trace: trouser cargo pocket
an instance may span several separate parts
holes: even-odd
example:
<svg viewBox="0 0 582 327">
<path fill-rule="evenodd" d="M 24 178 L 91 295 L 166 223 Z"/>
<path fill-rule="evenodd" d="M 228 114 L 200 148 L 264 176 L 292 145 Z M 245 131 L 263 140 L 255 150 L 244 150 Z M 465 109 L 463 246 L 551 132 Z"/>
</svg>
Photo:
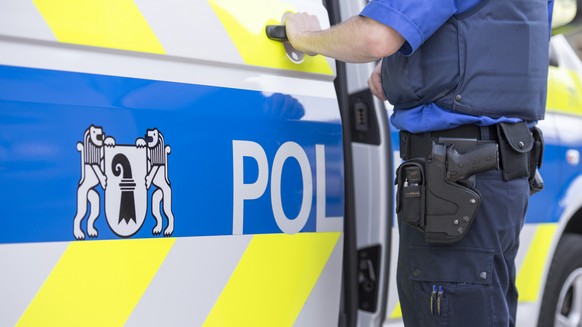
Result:
<svg viewBox="0 0 582 327">
<path fill-rule="evenodd" d="M 410 276 L 413 294 L 419 313 L 425 322 L 424 326 L 454 326 L 489 327 L 494 326 L 494 322 L 492 310 L 492 298 L 491 294 L 494 252 L 493 250 L 459 247 L 434 247 L 413 246 L 409 247 L 410 260 Z"/>
</svg>

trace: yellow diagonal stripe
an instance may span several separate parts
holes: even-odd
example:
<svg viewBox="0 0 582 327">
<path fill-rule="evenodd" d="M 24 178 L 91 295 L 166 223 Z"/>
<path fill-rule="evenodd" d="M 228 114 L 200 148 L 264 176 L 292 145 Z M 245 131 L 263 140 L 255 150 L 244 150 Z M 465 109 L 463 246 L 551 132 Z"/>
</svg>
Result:
<svg viewBox="0 0 582 327">
<path fill-rule="evenodd" d="M 61 327 L 72 326 L 122 326 L 128 318 L 162 263 L 176 239 L 141 239 L 131 240 L 72 242 L 67 249 L 19 321 L 17 326 L 57 326 Z"/>
<path fill-rule="evenodd" d="M 238 265 L 206 320 L 203 326 L 208 327 L 220 326 L 255 327 L 292 326 L 309 296 L 341 234 L 335 231 L 334 233 L 300 233 L 292 235 L 281 234 L 265 235 L 255 235 L 246 250 Z"/>
<path fill-rule="evenodd" d="M 519 302 L 533 302 L 537 301 L 540 293 L 541 284 L 543 271 L 547 261 L 551 243 L 555 234 L 557 228 L 557 224 L 539 224 L 527 253 L 527 255 L 520 269 L 517 277 L 516 284 L 519 294 Z"/>
<path fill-rule="evenodd" d="M 390 314 L 390 319 L 393 319 L 402 318 L 402 314 L 400 302 L 398 302 L 396 307 L 394 309 L 391 315 Z"/>
<path fill-rule="evenodd" d="M 118 49 L 154 53 L 163 54 L 165 51 L 139 9 L 132 0 L 33 0 L 34 3 L 57 38 L 61 42 Z"/>
<path fill-rule="evenodd" d="M 245 63 L 251 65 L 274 68 L 318 73 L 332 75 L 333 71 L 324 57 L 319 55 L 314 57 L 305 56 L 304 60 L 299 64 L 293 63 L 287 56 L 282 43 L 269 40 L 266 36 L 265 31 L 266 25 L 280 24 L 281 19 L 286 12 L 294 12 L 292 6 L 283 2 L 275 0 L 268 1 L 260 0 L 208 0 L 210 4 L 231 38 Z"/>
</svg>

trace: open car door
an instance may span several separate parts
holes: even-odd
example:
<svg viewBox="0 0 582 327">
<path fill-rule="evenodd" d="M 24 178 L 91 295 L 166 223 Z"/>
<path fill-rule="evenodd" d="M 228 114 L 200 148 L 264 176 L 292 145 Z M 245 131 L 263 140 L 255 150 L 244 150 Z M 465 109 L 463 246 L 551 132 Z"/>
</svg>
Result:
<svg viewBox="0 0 582 327">
<path fill-rule="evenodd" d="M 346 184 L 344 271 L 344 321 L 346 326 L 381 326 L 387 317 L 392 315 L 397 305 L 396 285 L 389 285 L 390 267 L 396 267 L 390 260 L 397 257 L 392 251 L 391 236 L 395 230 L 392 217 L 393 213 L 393 153 L 390 129 L 386 104 L 373 97 L 367 85 L 367 81 L 376 64 L 346 64 L 338 62 L 336 85 L 341 110 L 344 133 L 344 145 Z M 335 24 L 359 13 L 368 1 L 330 0 L 326 2 L 331 22 Z M 388 291 L 394 294 L 389 300 Z"/>
</svg>

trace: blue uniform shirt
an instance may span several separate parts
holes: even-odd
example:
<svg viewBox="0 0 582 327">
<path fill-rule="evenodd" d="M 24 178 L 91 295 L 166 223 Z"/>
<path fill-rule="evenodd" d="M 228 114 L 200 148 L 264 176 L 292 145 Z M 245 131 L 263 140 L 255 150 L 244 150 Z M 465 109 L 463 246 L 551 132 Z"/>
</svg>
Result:
<svg viewBox="0 0 582 327">
<path fill-rule="evenodd" d="M 482 0 L 442 0 L 438 1 L 412 0 L 403 1 L 399 0 L 371 0 L 359 15 L 370 18 L 389 26 L 399 32 L 404 37 L 405 42 L 399 52 L 404 55 L 410 55 L 415 51 L 452 16 L 463 13 L 477 4 Z M 391 117 L 391 122 L 396 128 L 416 133 L 454 128 L 466 124 L 475 124 L 481 126 L 487 126 L 502 122 L 519 122 L 521 119 L 502 117 L 494 119 L 486 116 L 475 116 L 454 112 L 440 107 L 432 103 L 409 109 L 395 111 Z M 551 16 L 553 5 L 553 0 L 548 0 L 549 21 L 551 27 Z"/>
</svg>

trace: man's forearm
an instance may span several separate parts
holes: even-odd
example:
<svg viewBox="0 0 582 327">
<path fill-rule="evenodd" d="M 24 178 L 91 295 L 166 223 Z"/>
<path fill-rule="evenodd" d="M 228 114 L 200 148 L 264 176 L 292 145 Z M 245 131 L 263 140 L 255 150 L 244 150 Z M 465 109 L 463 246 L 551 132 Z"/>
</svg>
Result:
<svg viewBox="0 0 582 327">
<path fill-rule="evenodd" d="M 313 31 L 295 31 L 288 21 L 288 33 L 291 44 L 298 50 L 310 54 L 321 54 L 325 56 L 334 58 L 342 61 L 360 63 L 374 61 L 392 54 L 396 52 L 402 45 L 404 41 L 400 34 L 391 28 L 385 25 L 366 17 L 359 16 L 355 16 L 342 23 L 325 30 Z"/>
</svg>

